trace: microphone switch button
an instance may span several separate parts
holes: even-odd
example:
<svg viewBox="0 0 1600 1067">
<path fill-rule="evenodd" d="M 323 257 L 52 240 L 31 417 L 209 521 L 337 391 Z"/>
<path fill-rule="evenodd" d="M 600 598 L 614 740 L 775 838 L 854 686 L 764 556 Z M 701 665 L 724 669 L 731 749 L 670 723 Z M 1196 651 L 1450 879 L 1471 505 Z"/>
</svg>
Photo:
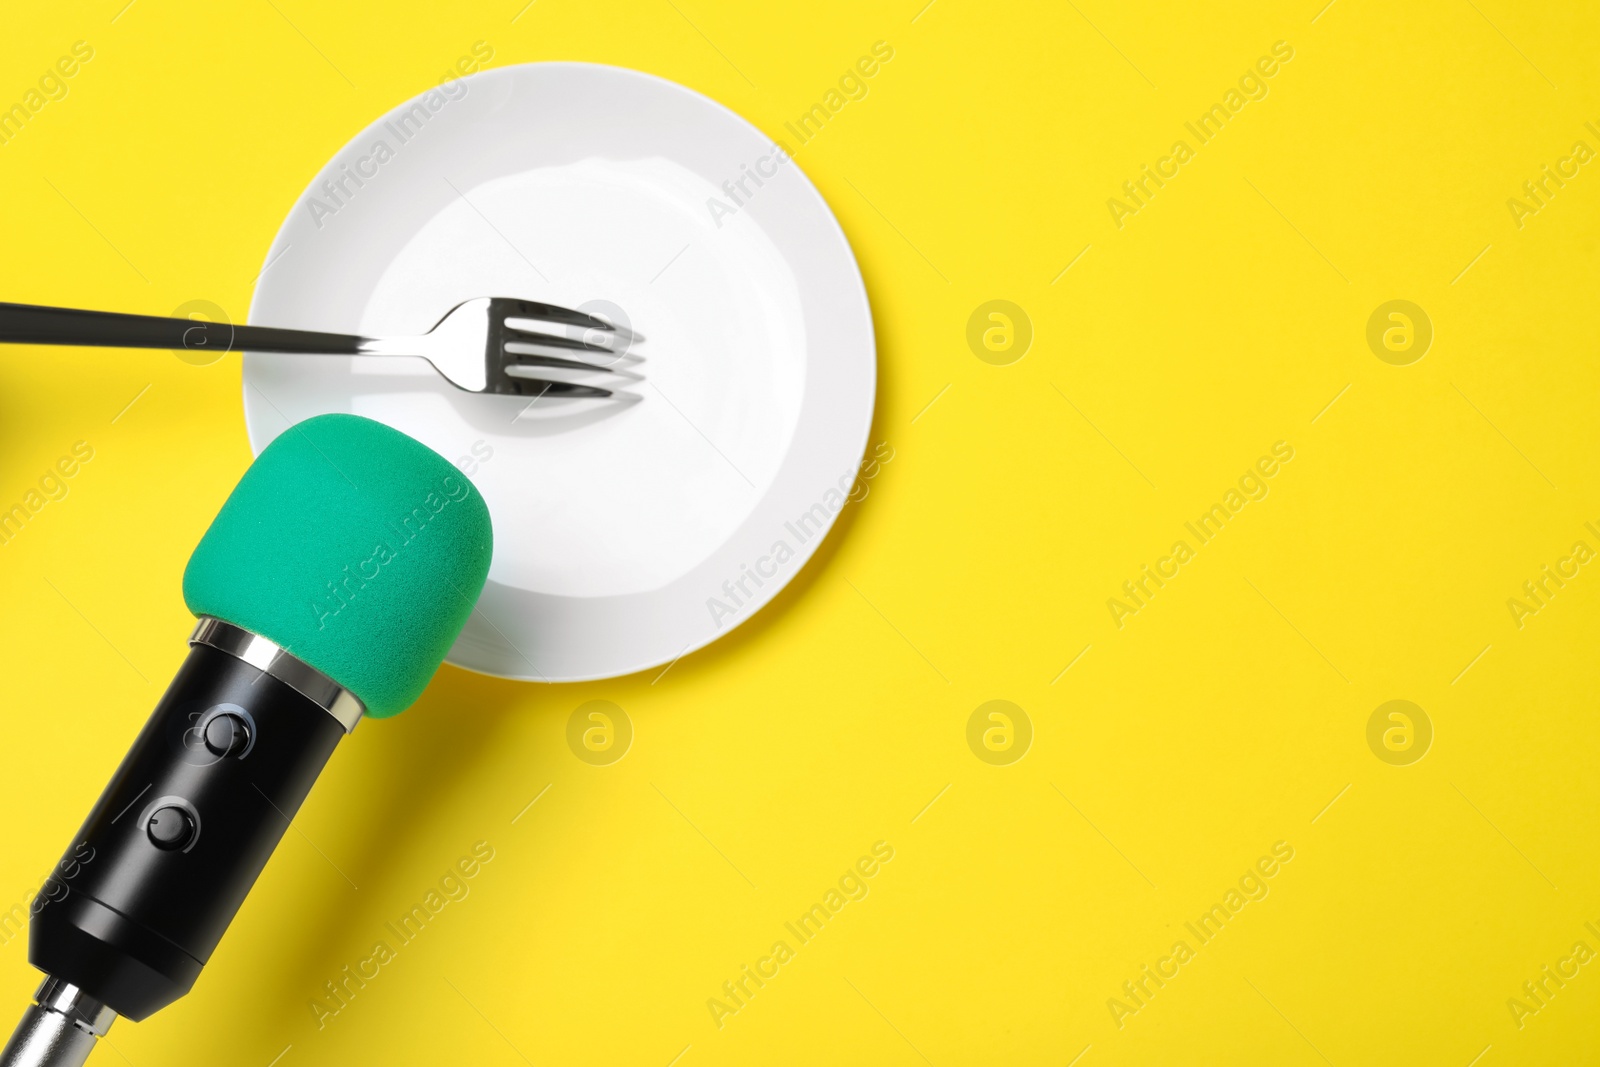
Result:
<svg viewBox="0 0 1600 1067">
<path fill-rule="evenodd" d="M 192 840 L 196 830 L 195 822 L 188 812 L 177 806 L 167 806 L 158 809 L 151 815 L 147 824 L 147 834 L 152 844 L 164 851 L 174 851 L 184 849 Z"/>
</svg>

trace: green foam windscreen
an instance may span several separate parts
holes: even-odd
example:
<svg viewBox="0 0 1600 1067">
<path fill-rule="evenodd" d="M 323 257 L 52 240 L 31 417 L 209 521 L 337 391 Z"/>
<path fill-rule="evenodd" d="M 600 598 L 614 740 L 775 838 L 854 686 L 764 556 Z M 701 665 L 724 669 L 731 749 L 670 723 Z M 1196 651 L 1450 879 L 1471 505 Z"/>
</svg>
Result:
<svg viewBox="0 0 1600 1067">
<path fill-rule="evenodd" d="M 232 492 L 193 553 L 184 574 L 183 594 L 191 613 L 215 616 L 274 642 L 354 693 L 374 718 L 398 714 L 418 698 L 468 619 L 488 574 L 492 548 L 491 518 L 480 493 L 458 469 L 423 444 L 381 423 L 353 415 L 331 414 L 310 418 L 285 431 L 263 450 Z"/>
</svg>

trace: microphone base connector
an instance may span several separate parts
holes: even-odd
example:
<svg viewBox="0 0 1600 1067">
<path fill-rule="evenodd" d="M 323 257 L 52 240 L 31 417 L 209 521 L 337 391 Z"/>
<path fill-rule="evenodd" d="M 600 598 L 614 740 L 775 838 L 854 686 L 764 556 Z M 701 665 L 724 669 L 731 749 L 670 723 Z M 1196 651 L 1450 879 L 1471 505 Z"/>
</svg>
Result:
<svg viewBox="0 0 1600 1067">
<path fill-rule="evenodd" d="M 28 1008 L 10 1040 L 0 1054 L 0 1067 L 80 1067 L 118 1016 L 115 1012 L 77 987 L 54 977 L 46 977 L 34 996 L 34 1003 Z"/>
</svg>

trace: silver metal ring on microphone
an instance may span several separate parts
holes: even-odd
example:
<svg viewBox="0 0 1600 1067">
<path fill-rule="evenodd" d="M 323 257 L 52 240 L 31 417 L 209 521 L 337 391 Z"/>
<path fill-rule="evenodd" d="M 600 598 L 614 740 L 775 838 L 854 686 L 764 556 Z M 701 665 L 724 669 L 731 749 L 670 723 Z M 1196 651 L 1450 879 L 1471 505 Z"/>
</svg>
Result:
<svg viewBox="0 0 1600 1067">
<path fill-rule="evenodd" d="M 365 707 L 356 695 L 270 640 L 212 616 L 201 616 L 188 643 L 205 645 L 233 656 L 291 687 L 334 717 L 348 734 L 361 721 Z"/>
</svg>

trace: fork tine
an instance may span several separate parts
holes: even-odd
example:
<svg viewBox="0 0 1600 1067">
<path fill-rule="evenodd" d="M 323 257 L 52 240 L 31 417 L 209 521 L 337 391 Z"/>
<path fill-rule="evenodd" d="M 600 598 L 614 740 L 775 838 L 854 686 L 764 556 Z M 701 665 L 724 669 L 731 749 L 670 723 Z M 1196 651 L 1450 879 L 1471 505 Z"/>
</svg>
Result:
<svg viewBox="0 0 1600 1067">
<path fill-rule="evenodd" d="M 510 298 L 500 298 L 495 302 L 502 303 L 509 317 L 537 319 L 612 332 L 635 341 L 643 341 L 642 336 L 627 328 L 617 326 L 599 317 L 549 304 Z"/>
<path fill-rule="evenodd" d="M 535 344 L 547 347 L 576 351 L 589 352 L 602 355 L 615 356 L 620 355 L 617 351 L 609 347 L 558 335 L 547 334 L 503 325 L 503 329 L 508 336 L 508 340 L 525 344 Z"/>
<path fill-rule="evenodd" d="M 585 371 L 596 371 L 608 373 L 616 373 L 613 367 L 594 364 L 579 360 L 568 359 L 536 353 L 526 353 L 514 352 L 508 344 L 506 349 L 508 356 L 518 364 Z"/>
<path fill-rule="evenodd" d="M 553 396 L 583 398 L 612 398 L 615 394 L 610 390 L 586 385 L 517 376 L 513 376 L 511 380 L 516 387 L 515 391 L 518 395 Z"/>
<path fill-rule="evenodd" d="M 521 379 L 543 379 L 543 368 L 565 372 L 604 371 L 609 376 L 603 380 L 604 386 L 612 389 L 623 388 L 626 384 L 645 381 L 644 375 L 622 368 L 603 368 L 585 364 L 554 360 L 549 365 L 536 360 L 531 363 L 508 363 L 501 366 L 501 374 L 506 377 Z M 583 381 L 583 378 L 570 378 L 564 373 L 548 379 L 558 381 Z"/>
</svg>

